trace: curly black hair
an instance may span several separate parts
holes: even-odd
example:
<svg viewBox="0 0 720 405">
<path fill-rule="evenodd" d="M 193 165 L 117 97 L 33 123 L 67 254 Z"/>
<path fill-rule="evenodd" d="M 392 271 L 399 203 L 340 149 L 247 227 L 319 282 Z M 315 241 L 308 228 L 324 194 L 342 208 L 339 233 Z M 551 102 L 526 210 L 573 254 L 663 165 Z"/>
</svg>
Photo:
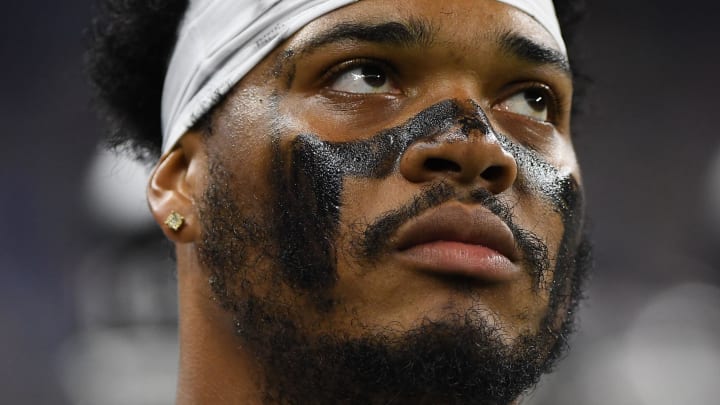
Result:
<svg viewBox="0 0 720 405">
<path fill-rule="evenodd" d="M 110 147 L 126 149 L 141 161 L 152 162 L 158 159 L 161 153 L 162 136 L 161 125 L 161 101 L 164 78 L 176 39 L 179 25 L 189 4 L 189 0 L 99 0 L 98 13 L 89 30 L 89 46 L 86 55 L 86 68 L 96 94 L 96 105 L 108 124 L 108 143 Z M 555 0 L 556 11 L 571 54 L 575 55 L 576 29 L 584 14 L 584 0 Z M 585 81 L 577 73 L 577 64 L 574 59 L 574 72 L 577 84 Z"/>
</svg>

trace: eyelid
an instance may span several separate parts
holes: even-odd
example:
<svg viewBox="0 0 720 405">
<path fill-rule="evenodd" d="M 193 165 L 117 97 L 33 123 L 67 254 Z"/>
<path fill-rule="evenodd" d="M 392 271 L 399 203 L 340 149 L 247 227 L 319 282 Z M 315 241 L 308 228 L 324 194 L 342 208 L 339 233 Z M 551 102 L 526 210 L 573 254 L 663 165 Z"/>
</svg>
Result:
<svg viewBox="0 0 720 405">
<path fill-rule="evenodd" d="M 369 65 L 374 65 L 386 71 L 388 75 L 388 79 L 397 87 L 399 88 L 397 77 L 398 77 L 398 72 L 390 63 L 374 58 L 361 57 L 347 60 L 331 65 L 330 67 L 324 70 L 319 79 L 320 86 L 327 90 L 334 91 L 328 87 L 338 79 L 340 75 L 344 74 L 356 68 Z"/>
</svg>

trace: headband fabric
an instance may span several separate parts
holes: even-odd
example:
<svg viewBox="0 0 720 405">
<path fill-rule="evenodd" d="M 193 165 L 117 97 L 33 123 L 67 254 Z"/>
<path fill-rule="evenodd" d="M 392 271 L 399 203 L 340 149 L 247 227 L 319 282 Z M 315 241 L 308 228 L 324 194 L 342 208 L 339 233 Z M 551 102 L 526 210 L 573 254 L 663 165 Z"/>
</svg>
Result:
<svg viewBox="0 0 720 405">
<path fill-rule="evenodd" d="M 567 51 L 565 43 L 563 39 L 559 22 L 556 13 L 553 0 L 496 0 L 519 9 L 532 17 L 539 23 L 553 36 L 563 55 L 567 56 Z"/>
<path fill-rule="evenodd" d="M 171 150 L 183 134 L 187 131 L 254 67 L 283 41 L 312 21 L 329 12 L 359 0 L 190 0 L 190 5 L 180 26 L 174 51 L 170 60 L 164 84 L 162 99 L 163 155 Z M 522 10 L 540 23 L 554 38 L 565 55 L 566 51 L 552 0 L 497 0 Z"/>
</svg>

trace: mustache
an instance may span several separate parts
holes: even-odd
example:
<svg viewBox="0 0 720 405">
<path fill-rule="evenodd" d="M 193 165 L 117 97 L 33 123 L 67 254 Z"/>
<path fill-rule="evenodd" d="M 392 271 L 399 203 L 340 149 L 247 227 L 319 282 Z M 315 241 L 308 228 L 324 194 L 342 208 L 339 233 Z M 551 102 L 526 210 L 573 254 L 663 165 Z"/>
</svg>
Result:
<svg viewBox="0 0 720 405">
<path fill-rule="evenodd" d="M 428 187 L 406 204 L 394 210 L 386 212 L 360 232 L 360 237 L 354 239 L 353 248 L 358 257 L 370 262 L 377 261 L 381 256 L 390 251 L 389 241 L 402 225 L 417 217 L 426 211 L 453 200 L 470 204 L 478 204 L 491 212 L 509 227 L 514 238 L 516 246 L 522 253 L 523 260 L 527 265 L 527 270 L 533 278 L 538 289 L 545 281 L 544 277 L 550 265 L 547 245 L 537 235 L 521 227 L 515 222 L 511 206 L 484 188 L 480 188 L 467 192 L 460 192 L 448 182 L 439 182 Z"/>
</svg>

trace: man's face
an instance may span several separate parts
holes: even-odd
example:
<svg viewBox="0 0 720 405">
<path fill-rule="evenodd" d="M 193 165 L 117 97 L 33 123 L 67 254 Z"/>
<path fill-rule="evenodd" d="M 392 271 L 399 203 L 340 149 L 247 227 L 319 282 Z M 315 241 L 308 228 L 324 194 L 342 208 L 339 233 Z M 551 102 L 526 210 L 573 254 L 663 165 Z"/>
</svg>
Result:
<svg viewBox="0 0 720 405">
<path fill-rule="evenodd" d="M 510 6 L 490 0 L 409 0 L 395 1 L 365 0 L 326 15 L 309 24 L 258 65 L 215 110 L 205 144 L 208 157 L 208 184 L 199 213 L 204 229 L 198 252 L 218 301 L 235 316 L 238 333 L 254 351 L 270 382 L 269 397 L 300 398 L 315 385 L 308 380 L 323 380 L 329 399 L 339 391 L 329 386 L 343 384 L 348 400 L 359 394 L 369 402 L 402 394 L 431 401 L 454 391 L 455 401 L 509 401 L 533 383 L 563 344 L 580 279 L 582 207 L 578 168 L 569 135 L 572 83 L 568 68 L 551 36 L 535 20 Z"/>
</svg>

